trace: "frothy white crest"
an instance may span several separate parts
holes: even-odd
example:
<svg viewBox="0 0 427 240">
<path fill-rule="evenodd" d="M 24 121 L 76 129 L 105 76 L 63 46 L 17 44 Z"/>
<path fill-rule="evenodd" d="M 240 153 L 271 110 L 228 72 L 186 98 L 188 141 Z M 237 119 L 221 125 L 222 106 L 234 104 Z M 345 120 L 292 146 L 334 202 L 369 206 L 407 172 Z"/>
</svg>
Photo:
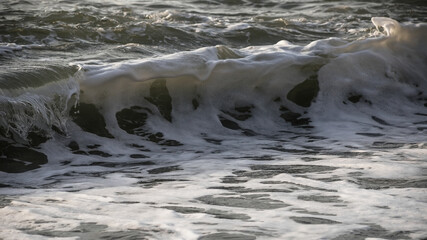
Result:
<svg viewBox="0 0 427 240">
<path fill-rule="evenodd" d="M 383 17 L 372 17 L 371 20 L 372 22 L 375 26 L 378 31 L 380 31 L 380 27 L 382 27 L 386 33 L 387 36 L 390 36 L 395 34 L 399 31 L 401 27 L 399 23 L 395 20 L 389 18 Z"/>
</svg>

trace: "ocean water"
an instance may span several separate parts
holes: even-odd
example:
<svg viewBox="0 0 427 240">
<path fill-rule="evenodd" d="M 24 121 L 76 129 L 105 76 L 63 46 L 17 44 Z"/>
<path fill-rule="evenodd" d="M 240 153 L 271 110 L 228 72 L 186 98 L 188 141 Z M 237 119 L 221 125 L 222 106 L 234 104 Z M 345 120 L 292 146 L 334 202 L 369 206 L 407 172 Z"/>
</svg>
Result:
<svg viewBox="0 0 427 240">
<path fill-rule="evenodd" d="M 243 0 L 122 1 L 116 0 L 40 0 L 3 0 L 0 4 L 0 239 L 181 239 L 185 240 L 318 239 L 427 239 L 427 5 L 425 1 Z"/>
</svg>

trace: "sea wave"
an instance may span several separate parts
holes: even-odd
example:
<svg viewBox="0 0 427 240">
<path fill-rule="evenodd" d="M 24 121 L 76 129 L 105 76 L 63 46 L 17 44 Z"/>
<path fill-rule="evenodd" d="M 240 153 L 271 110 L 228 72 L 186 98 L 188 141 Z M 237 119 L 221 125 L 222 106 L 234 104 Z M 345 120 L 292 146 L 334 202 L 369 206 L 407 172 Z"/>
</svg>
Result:
<svg viewBox="0 0 427 240">
<path fill-rule="evenodd" d="M 26 143 L 37 145 L 51 137 L 54 132 L 66 135 L 67 131 L 68 112 L 77 100 L 79 93 L 79 86 L 76 80 L 80 74 L 77 71 L 77 66 L 64 67 L 58 66 L 47 66 L 42 68 L 12 72 L 0 75 L 0 135 L 16 142 Z"/>
<path fill-rule="evenodd" d="M 2 91 L 8 91 L 10 81 L 18 87 L 25 86 L 25 93 L 2 97 L 2 135 L 17 135 L 26 140 L 32 129 L 40 129 L 51 134 L 52 128 L 67 132 L 67 124 L 76 124 L 85 131 L 104 137 L 112 138 L 125 134 L 135 134 L 149 140 L 165 143 L 164 134 L 177 141 L 168 141 L 172 146 L 182 140 L 179 136 L 182 131 L 200 134 L 211 132 L 230 134 L 238 133 L 248 135 L 273 133 L 284 128 L 312 128 L 331 121 L 351 121 L 363 124 L 395 126 L 408 126 L 424 118 L 427 101 L 427 70 L 425 66 L 427 51 L 423 44 L 427 34 L 427 24 L 400 24 L 394 20 L 386 18 L 373 18 L 372 21 L 377 28 L 384 31 L 385 35 L 354 41 L 332 38 L 315 41 L 305 46 L 295 45 L 283 40 L 276 44 L 235 49 L 220 45 L 158 57 L 95 65 L 79 63 L 79 69 L 73 77 L 59 78 L 55 70 L 31 74 L 41 81 L 28 81 L 42 86 L 26 85 L 19 74 L 19 81 L 2 80 Z M 163 137 L 154 137 L 160 133 Z"/>
</svg>

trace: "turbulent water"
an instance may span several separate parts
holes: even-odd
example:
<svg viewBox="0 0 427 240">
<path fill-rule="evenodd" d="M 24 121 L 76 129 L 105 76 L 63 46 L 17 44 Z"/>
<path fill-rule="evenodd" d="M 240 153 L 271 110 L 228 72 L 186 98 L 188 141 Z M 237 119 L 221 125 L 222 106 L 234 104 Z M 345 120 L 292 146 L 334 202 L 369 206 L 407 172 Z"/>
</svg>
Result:
<svg viewBox="0 0 427 240">
<path fill-rule="evenodd" d="M 0 239 L 235 239 L 427 239 L 427 5 L 425 1 L 229 0 L 138 1 L 98 0 L 71 1 L 65 0 L 40 1 L 4 0 L 0 4 Z"/>
</svg>

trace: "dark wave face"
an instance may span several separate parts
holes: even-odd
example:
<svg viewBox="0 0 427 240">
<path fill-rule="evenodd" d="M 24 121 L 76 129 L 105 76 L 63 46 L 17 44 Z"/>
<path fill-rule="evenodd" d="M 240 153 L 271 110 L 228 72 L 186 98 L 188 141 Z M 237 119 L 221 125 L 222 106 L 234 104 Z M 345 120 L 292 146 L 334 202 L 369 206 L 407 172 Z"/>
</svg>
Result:
<svg viewBox="0 0 427 240">
<path fill-rule="evenodd" d="M 424 239 L 427 235 L 425 228 L 426 190 L 427 72 L 427 6 L 425 1 L 302 1 L 272 0 L 100 1 L 38 1 L 4 0 L 0 4 L 0 215 L 0 239 L 211 239 Z"/>
</svg>

